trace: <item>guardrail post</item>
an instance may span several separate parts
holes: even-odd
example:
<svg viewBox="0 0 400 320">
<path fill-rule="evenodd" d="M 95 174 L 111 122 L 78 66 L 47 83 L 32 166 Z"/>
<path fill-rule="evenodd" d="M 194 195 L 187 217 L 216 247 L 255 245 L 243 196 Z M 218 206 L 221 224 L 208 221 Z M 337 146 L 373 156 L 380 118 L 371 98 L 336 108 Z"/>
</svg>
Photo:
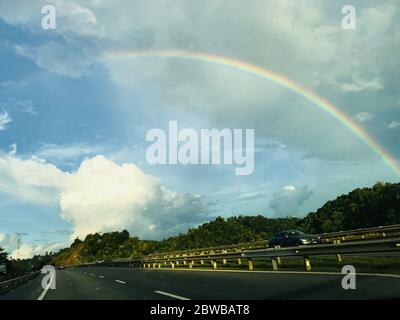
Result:
<svg viewBox="0 0 400 320">
<path fill-rule="evenodd" d="M 148 265 L 148 268 L 152 267 L 151 266 L 150 262 Z"/>
<path fill-rule="evenodd" d="M 238 265 L 241 265 L 241 259 L 239 258 L 237 259 Z"/>
<path fill-rule="evenodd" d="M 248 260 L 248 268 L 251 272 L 254 268 L 253 263 L 253 260 L 250 258 L 246 259 Z"/>
<path fill-rule="evenodd" d="M 158 268 L 161 268 L 161 263 L 158 263 Z"/>
<path fill-rule="evenodd" d="M 204 260 L 200 260 L 200 264 L 203 265 L 204 265 Z"/>
<path fill-rule="evenodd" d="M 278 264 L 281 264 L 281 258 L 280 257 L 276 257 L 276 260 Z M 281 247 L 282 246 L 278 245 L 274 247 L 277 249 L 280 249 Z"/>
<path fill-rule="evenodd" d="M 189 262 L 189 268 L 192 269 L 192 262 Z"/>
<path fill-rule="evenodd" d="M 311 262 L 309 258 L 310 257 L 304 257 L 304 260 L 306 268 L 307 271 L 311 271 Z"/>
<path fill-rule="evenodd" d="M 184 260 L 183 263 L 183 265 L 186 265 L 186 260 Z"/>
<path fill-rule="evenodd" d="M 146 268 L 146 264 L 143 264 L 142 267 L 145 268 Z"/>
<path fill-rule="evenodd" d="M 157 267 L 156 266 L 156 263 L 153 263 L 153 268 Z"/>
<path fill-rule="evenodd" d="M 272 259 L 271 257 L 272 266 L 274 271 L 277 271 L 278 269 L 278 267 L 277 258 L 273 257 Z"/>
<path fill-rule="evenodd" d="M 195 262 L 193 259 L 191 262 L 192 268 L 194 266 Z"/>
<path fill-rule="evenodd" d="M 343 261 L 342 256 L 341 254 L 336 254 L 336 255 L 338 262 L 342 262 Z M 339 244 L 342 242 L 339 240 L 334 240 L 334 244 Z"/>
<path fill-rule="evenodd" d="M 171 268 L 175 268 L 175 266 L 174 262 L 171 262 Z"/>
<path fill-rule="evenodd" d="M 217 269 L 217 262 L 215 260 L 211 260 L 211 263 L 213 267 L 213 269 Z"/>
</svg>

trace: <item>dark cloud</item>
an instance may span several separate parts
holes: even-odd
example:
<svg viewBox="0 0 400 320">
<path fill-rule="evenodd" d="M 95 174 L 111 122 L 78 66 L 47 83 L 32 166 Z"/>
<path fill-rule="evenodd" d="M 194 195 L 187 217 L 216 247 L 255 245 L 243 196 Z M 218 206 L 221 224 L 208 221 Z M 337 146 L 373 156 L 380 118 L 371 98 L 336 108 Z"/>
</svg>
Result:
<svg viewBox="0 0 400 320">
<path fill-rule="evenodd" d="M 294 216 L 298 216 L 298 209 L 310 198 L 314 191 L 309 190 L 307 186 L 303 186 L 299 188 L 292 186 L 287 186 L 273 194 L 273 198 L 269 204 L 274 211 L 275 216 L 279 217 Z"/>
</svg>

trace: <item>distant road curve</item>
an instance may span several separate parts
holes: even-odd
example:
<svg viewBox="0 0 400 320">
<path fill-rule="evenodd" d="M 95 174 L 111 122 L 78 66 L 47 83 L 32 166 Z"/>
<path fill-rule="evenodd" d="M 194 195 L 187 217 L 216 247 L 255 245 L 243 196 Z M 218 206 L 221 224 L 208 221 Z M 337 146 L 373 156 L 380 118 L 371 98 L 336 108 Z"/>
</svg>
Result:
<svg viewBox="0 0 400 320">
<path fill-rule="evenodd" d="M 357 290 L 345 290 L 340 286 L 343 275 L 331 273 L 273 272 L 254 271 L 250 272 L 240 271 L 172 270 L 163 269 L 159 270 L 124 268 L 98 268 L 88 267 L 86 268 L 73 268 L 57 271 L 56 280 L 56 289 L 44 291 L 41 285 L 41 276 L 1 296 L 0 300 L 21 299 L 38 300 L 40 296 L 43 300 L 116 299 L 139 299 L 176 299 L 180 300 L 199 299 L 217 300 L 226 299 L 391 299 L 400 298 L 400 276 L 357 275 L 356 282 Z"/>
</svg>

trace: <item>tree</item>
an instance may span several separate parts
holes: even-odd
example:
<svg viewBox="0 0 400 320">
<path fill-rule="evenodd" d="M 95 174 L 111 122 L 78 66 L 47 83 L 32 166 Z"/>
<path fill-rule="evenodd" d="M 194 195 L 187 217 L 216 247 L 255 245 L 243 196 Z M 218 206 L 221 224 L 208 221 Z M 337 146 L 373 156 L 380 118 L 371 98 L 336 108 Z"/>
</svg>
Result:
<svg viewBox="0 0 400 320">
<path fill-rule="evenodd" d="M 4 264 L 8 262 L 7 256 L 9 255 L 4 251 L 4 249 L 0 247 L 0 264 Z"/>
</svg>

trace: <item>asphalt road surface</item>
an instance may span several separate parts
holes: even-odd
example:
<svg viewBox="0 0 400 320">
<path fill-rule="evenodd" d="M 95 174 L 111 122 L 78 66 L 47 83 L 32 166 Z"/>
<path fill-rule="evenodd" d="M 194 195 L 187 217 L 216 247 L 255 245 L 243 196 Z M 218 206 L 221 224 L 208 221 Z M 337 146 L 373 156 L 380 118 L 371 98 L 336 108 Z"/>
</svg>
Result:
<svg viewBox="0 0 400 320">
<path fill-rule="evenodd" d="M 341 285 L 343 275 L 335 274 L 299 273 L 275 272 L 248 272 L 238 271 L 232 272 L 218 271 L 178 270 L 160 270 L 121 268 L 90 267 L 86 268 L 72 268 L 56 271 L 56 289 L 44 290 L 41 285 L 42 275 L 5 294 L 0 296 L 0 300 L 15 299 L 42 300 L 86 300 L 111 299 L 135 300 L 150 299 L 154 300 L 165 299 L 203 299 L 212 300 L 235 299 L 385 299 L 400 298 L 400 276 L 389 277 L 385 276 L 356 275 L 356 290 L 344 290 Z"/>
</svg>

